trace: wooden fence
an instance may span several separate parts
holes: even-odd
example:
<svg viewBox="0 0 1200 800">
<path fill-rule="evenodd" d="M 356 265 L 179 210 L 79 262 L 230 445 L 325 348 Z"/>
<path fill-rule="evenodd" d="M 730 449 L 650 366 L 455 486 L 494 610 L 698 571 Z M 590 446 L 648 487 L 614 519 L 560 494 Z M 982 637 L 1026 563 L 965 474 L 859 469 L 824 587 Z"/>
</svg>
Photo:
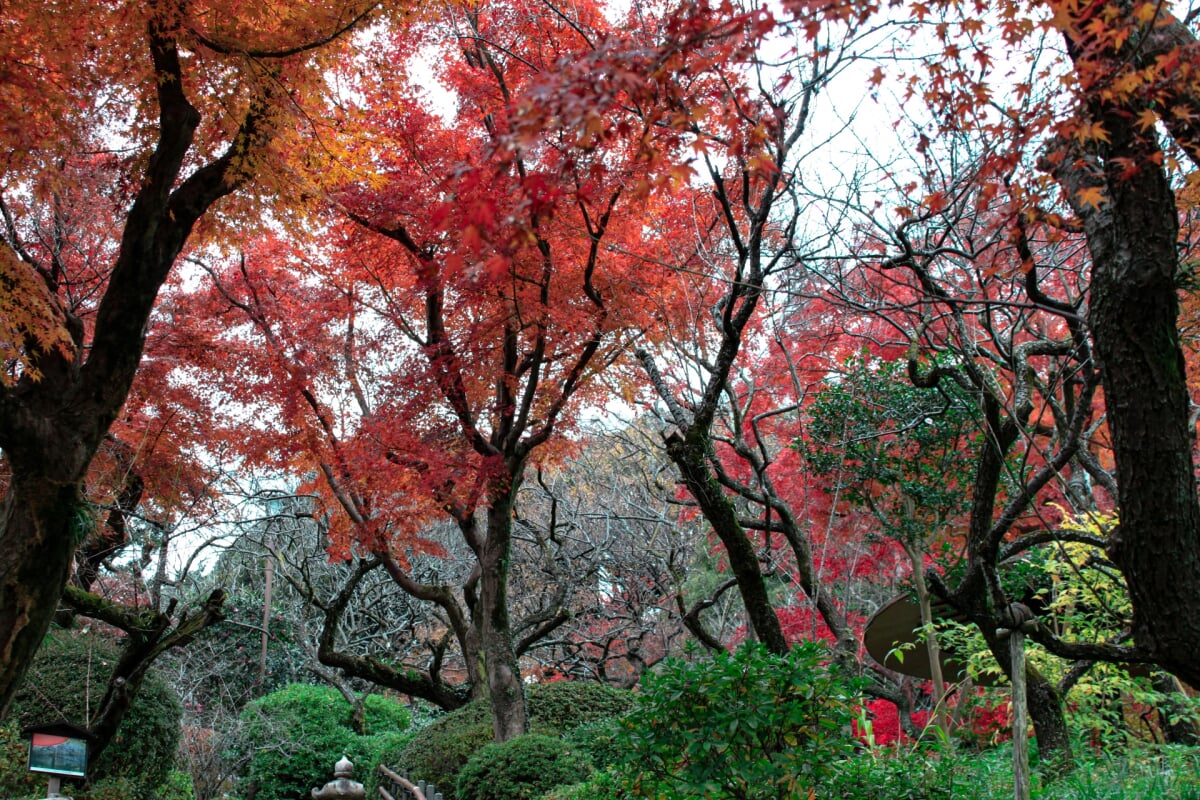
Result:
<svg viewBox="0 0 1200 800">
<path fill-rule="evenodd" d="M 421 780 L 414 784 L 406 776 L 402 776 L 381 765 L 378 769 L 380 778 L 379 795 L 382 800 L 443 800 L 442 793 L 438 792 L 435 787 Z"/>
</svg>

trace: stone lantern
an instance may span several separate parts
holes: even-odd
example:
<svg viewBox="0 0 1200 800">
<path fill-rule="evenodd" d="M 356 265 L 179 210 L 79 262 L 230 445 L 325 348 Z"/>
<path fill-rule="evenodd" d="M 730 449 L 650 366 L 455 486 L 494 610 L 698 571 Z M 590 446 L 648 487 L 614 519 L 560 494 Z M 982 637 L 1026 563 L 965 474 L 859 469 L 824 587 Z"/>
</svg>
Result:
<svg viewBox="0 0 1200 800">
<path fill-rule="evenodd" d="M 334 768 L 334 780 L 328 783 L 321 789 L 314 789 L 310 792 L 313 800 L 365 800 L 365 791 L 362 784 L 353 780 L 353 763 L 344 756 L 336 764 Z"/>
</svg>

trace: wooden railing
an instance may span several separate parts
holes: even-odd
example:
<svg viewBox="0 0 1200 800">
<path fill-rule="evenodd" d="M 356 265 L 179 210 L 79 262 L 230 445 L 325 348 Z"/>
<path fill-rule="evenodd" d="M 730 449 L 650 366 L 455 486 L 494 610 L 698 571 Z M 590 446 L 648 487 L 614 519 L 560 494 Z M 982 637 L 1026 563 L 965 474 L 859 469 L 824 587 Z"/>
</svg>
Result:
<svg viewBox="0 0 1200 800">
<path fill-rule="evenodd" d="M 442 793 L 436 791 L 436 787 L 421 780 L 414 784 L 406 776 L 402 776 L 381 765 L 378 769 L 380 778 L 379 794 L 382 800 L 443 800 Z"/>
</svg>

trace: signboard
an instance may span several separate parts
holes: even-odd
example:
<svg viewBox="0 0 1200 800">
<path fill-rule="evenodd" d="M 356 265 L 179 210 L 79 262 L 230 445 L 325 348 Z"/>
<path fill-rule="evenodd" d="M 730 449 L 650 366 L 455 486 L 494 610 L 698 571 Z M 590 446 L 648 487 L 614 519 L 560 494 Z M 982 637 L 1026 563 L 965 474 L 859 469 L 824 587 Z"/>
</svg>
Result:
<svg viewBox="0 0 1200 800">
<path fill-rule="evenodd" d="M 30 771 L 67 776 L 84 777 L 86 773 L 88 744 L 85 739 L 47 733 L 33 733 L 30 740 L 29 753 L 29 767 Z"/>
</svg>

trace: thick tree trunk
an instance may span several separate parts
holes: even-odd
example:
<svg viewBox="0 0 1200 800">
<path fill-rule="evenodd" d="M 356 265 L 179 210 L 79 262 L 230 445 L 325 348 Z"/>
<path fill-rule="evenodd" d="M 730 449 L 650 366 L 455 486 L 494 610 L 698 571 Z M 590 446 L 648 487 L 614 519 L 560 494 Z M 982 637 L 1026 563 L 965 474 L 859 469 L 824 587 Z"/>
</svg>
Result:
<svg viewBox="0 0 1200 800">
<path fill-rule="evenodd" d="M 252 177 L 255 157 L 274 134 L 271 107 L 281 89 L 271 80 L 251 96 L 243 121 L 222 155 L 181 176 L 201 116 L 185 95 L 184 69 L 174 34 L 178 22 L 167 9 L 157 9 L 148 23 L 146 44 L 155 75 L 157 98 L 157 140 L 141 174 L 128 176 L 140 188 L 126 216 L 120 247 L 95 314 L 91 341 L 85 348 L 83 326 L 62 307 L 63 318 L 77 350 L 71 359 L 33 347 L 30 354 L 44 370 L 40 383 L 23 374 L 15 387 L 0 386 L 0 446 L 9 460 L 13 484 L 5 498 L 0 521 L 0 717 L 5 711 L 50 621 L 83 532 L 73 530 L 81 481 L 102 439 L 124 403 L 141 359 L 148 321 L 159 290 L 198 220 L 221 198 L 237 190 Z"/>
<path fill-rule="evenodd" d="M 1193 445 L 1185 367 L 1177 329 L 1177 208 L 1165 171 L 1157 162 L 1163 156 L 1154 139 L 1137 134 L 1126 115 L 1111 110 L 1102 120 L 1112 139 L 1104 155 L 1106 206 L 1085 216 L 1087 239 L 1094 264 L 1089 318 L 1101 368 L 1121 498 L 1119 527 L 1109 551 L 1126 578 L 1134 608 L 1133 633 L 1137 645 L 1151 653 L 1166 668 L 1193 685 L 1200 685 L 1200 614 L 1195 613 L 1200 590 L 1200 514 L 1192 455 Z"/>
<path fill-rule="evenodd" d="M 1029 714 L 1036 735 L 1039 758 L 1043 770 L 1055 774 L 1069 771 L 1073 766 L 1073 755 L 1071 747 L 1070 735 L 1062 705 L 1061 697 L 1054 684 L 1031 665 L 1026 664 L 1026 689 Z"/>
<path fill-rule="evenodd" d="M 506 494 L 503 498 L 494 498 L 488 510 L 488 530 L 479 558 L 481 568 L 478 617 L 488 693 L 493 713 L 495 741 L 502 742 L 527 733 L 528 725 L 524 689 L 514 645 L 508 607 L 507 582 L 511 551 L 511 497 Z"/>
<path fill-rule="evenodd" d="M 5 717 L 12 699 L 52 621 L 62 589 L 68 577 L 73 555 L 80 496 L 75 484 L 58 484 L 48 480 L 21 480 L 15 477 L 0 506 L 0 614 L 0 720 Z"/>
</svg>

